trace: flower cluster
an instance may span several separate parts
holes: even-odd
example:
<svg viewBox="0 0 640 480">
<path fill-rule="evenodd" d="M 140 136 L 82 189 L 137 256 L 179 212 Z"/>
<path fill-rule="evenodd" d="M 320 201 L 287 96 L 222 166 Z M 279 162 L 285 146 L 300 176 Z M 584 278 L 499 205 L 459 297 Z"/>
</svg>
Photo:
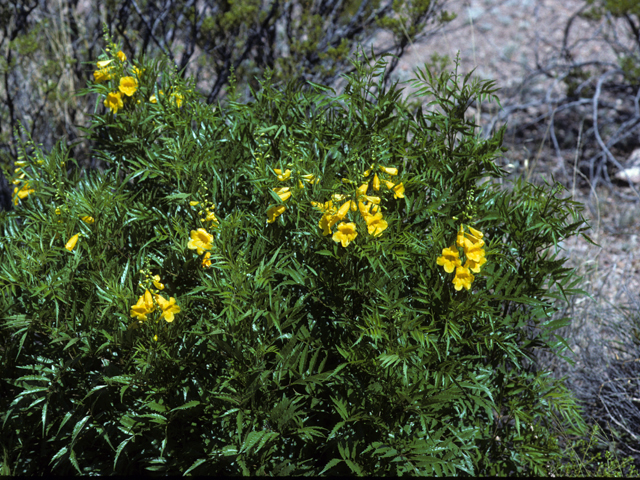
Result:
<svg viewBox="0 0 640 480">
<path fill-rule="evenodd" d="M 173 322 L 176 314 L 180 312 L 180 308 L 176 303 L 176 299 L 172 297 L 167 300 L 158 293 L 165 288 L 162 283 L 159 275 L 151 276 L 149 272 L 142 271 L 145 275 L 145 283 L 140 285 L 145 289 L 144 294 L 140 296 L 136 304 L 131 307 L 130 314 L 131 317 L 136 317 L 137 321 L 132 324 L 132 326 L 138 326 L 147 320 L 147 316 L 156 312 L 160 312 L 160 317 L 169 323 Z"/>
<path fill-rule="evenodd" d="M 29 183 L 26 181 L 24 179 L 26 175 L 21 169 L 26 166 L 26 161 L 15 161 L 15 173 L 17 176 L 12 182 L 13 185 L 15 185 L 13 193 L 14 201 L 14 205 L 17 205 L 19 201 L 27 197 L 27 196 L 35 191 L 35 189 L 30 188 Z"/>
<path fill-rule="evenodd" d="M 111 110 L 113 113 L 117 113 L 120 109 L 124 108 L 124 102 L 132 99 L 135 93 L 138 89 L 138 80 L 143 71 L 134 66 L 131 69 L 133 76 L 122 75 L 119 79 L 117 89 L 108 93 L 104 102 L 104 106 Z M 96 83 L 102 83 L 114 79 L 118 76 L 118 72 L 125 72 L 127 57 L 122 51 L 118 51 L 112 59 L 97 61 L 97 69 L 93 74 Z"/>
<path fill-rule="evenodd" d="M 210 250 L 212 247 L 213 235 L 207 232 L 205 228 L 200 228 L 195 231 L 191 230 L 191 239 L 188 244 L 188 249 L 195 249 L 200 256 L 205 250 Z M 202 209 L 197 213 L 203 217 L 199 221 L 207 224 L 212 228 L 216 229 L 219 225 L 219 221 L 214 213 L 215 205 L 211 202 L 209 202 L 203 211 Z M 211 267 L 211 252 L 205 252 L 202 262 L 202 268 Z M 191 201 L 190 206 L 197 206 L 201 202 Z"/>
<path fill-rule="evenodd" d="M 267 211 L 268 223 L 272 223 L 276 220 L 278 216 L 282 215 L 286 210 L 285 202 L 290 199 L 292 195 L 290 186 L 286 186 L 272 189 L 278 196 L 283 203 L 272 206 Z M 304 189 L 304 182 L 313 184 L 320 182 L 313 174 L 302 174 L 298 176 L 298 188 Z M 293 172 L 289 169 L 283 170 L 278 168 L 273 170 L 279 182 L 284 182 L 290 180 Z"/>
<path fill-rule="evenodd" d="M 437 264 L 444 267 L 445 272 L 450 273 L 456 271 L 453 281 L 456 290 L 461 290 L 463 287 L 469 290 L 474 279 L 474 275 L 470 272 L 479 273 L 482 266 L 486 261 L 484 247 L 483 233 L 477 230 L 472 227 L 468 226 L 469 232 L 464 231 L 463 225 L 461 225 L 457 237 L 456 244 L 442 250 L 442 256 L 438 257 Z M 456 246 L 464 248 L 463 249 L 466 260 L 463 266 L 459 257 L 459 252 Z"/>
<path fill-rule="evenodd" d="M 342 221 L 350 211 L 359 212 L 367 227 L 368 233 L 375 237 L 379 237 L 388 226 L 380 208 L 381 196 L 368 196 L 369 179 L 354 190 L 351 195 L 333 194 L 332 199 L 324 203 L 318 202 L 312 202 L 313 206 L 319 209 L 323 215 L 319 222 L 319 226 L 323 231 L 323 235 L 327 236 L 333 233 L 332 240 L 346 248 L 358 235 L 356 223 Z M 404 184 L 387 180 L 386 176 L 397 176 L 398 168 L 379 166 L 380 177 L 376 171 L 371 181 L 373 190 L 377 192 L 381 191 L 381 182 L 380 175 L 388 191 L 393 193 L 395 199 L 404 198 Z M 374 168 L 373 164 L 362 176 L 368 178 Z M 334 234 L 331 230 L 337 223 L 337 228 Z M 334 203 L 343 202 L 339 209 Z M 352 183 L 348 181 L 344 183 Z"/>
<path fill-rule="evenodd" d="M 394 167 L 390 167 L 378 166 L 381 173 L 380 177 L 374 171 L 374 175 L 372 185 L 374 191 L 379 191 L 381 187 L 381 183 L 384 183 L 387 189 L 393 192 L 395 199 L 404 198 L 404 194 L 405 190 L 402 182 L 396 183 L 388 178 L 398 174 L 398 169 Z M 375 170 L 374 165 L 371 165 L 369 169 L 365 171 L 363 176 L 366 178 Z"/>
</svg>

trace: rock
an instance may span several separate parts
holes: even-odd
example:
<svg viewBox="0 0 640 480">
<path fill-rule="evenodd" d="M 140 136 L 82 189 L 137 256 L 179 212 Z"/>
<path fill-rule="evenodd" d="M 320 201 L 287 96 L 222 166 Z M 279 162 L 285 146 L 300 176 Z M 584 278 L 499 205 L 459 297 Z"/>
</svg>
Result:
<svg viewBox="0 0 640 480">
<path fill-rule="evenodd" d="M 617 172 L 614 177 L 614 178 L 632 183 L 640 183 L 640 167 L 633 167 Z"/>
</svg>

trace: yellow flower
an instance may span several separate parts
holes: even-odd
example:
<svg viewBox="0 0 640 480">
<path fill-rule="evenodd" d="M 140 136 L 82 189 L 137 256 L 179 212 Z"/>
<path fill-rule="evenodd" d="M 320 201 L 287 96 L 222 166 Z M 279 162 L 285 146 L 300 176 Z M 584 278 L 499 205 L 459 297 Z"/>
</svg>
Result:
<svg viewBox="0 0 640 480">
<path fill-rule="evenodd" d="M 318 177 L 317 180 L 313 174 L 307 174 L 305 175 L 301 175 L 302 178 L 307 182 L 312 184 L 314 183 L 318 184 L 320 180 Z"/>
<path fill-rule="evenodd" d="M 174 319 L 174 315 L 180 312 L 180 307 L 176 303 L 175 298 L 171 297 L 168 301 L 161 296 L 156 294 L 156 300 L 158 304 L 162 311 L 161 318 L 163 318 L 169 323 L 173 322 Z"/>
<path fill-rule="evenodd" d="M 175 92 L 171 94 L 172 99 L 174 100 L 177 107 L 180 108 L 183 102 L 184 97 L 183 96 L 182 94 L 178 92 Z"/>
<path fill-rule="evenodd" d="M 18 178 L 12 181 L 12 184 L 16 185 L 20 184 L 21 180 L 25 178 L 26 174 L 24 173 L 22 173 Z"/>
<path fill-rule="evenodd" d="M 277 175 L 277 179 L 280 181 L 284 181 L 288 180 L 291 176 L 291 171 L 290 169 L 286 169 L 283 174 L 282 169 L 274 169 L 274 171 Z"/>
<path fill-rule="evenodd" d="M 284 203 L 287 200 L 291 197 L 290 187 L 282 187 L 278 188 L 274 188 L 272 189 L 280 198 Z"/>
<path fill-rule="evenodd" d="M 157 102 L 157 99 L 155 94 L 153 95 L 151 95 L 151 97 L 149 99 L 150 102 L 154 104 L 158 103 Z"/>
<path fill-rule="evenodd" d="M 59 207 L 55 209 L 55 214 L 57 215 L 61 215 L 61 213 L 62 213 L 60 208 Z"/>
<path fill-rule="evenodd" d="M 369 215 L 368 217 L 364 217 L 368 228 L 368 233 L 376 237 L 381 235 L 384 230 L 388 227 L 388 223 L 383 218 L 382 212 L 379 212 L 374 215 Z"/>
<path fill-rule="evenodd" d="M 158 336 L 156 335 L 154 335 L 153 340 L 157 342 L 158 340 Z"/>
<path fill-rule="evenodd" d="M 333 193 L 331 199 L 335 202 L 339 202 L 345 199 L 345 195 L 341 194 Z"/>
<path fill-rule="evenodd" d="M 130 97 L 134 95 L 135 92 L 138 88 L 138 83 L 136 78 L 129 76 L 120 78 L 119 91 L 122 93 Z"/>
<path fill-rule="evenodd" d="M 340 242 L 345 249 L 349 244 L 352 241 L 356 238 L 358 234 L 356 230 L 356 223 L 345 223 L 343 222 L 338 225 L 337 230 L 333 235 L 332 239 L 336 242 Z"/>
<path fill-rule="evenodd" d="M 457 235 L 457 245 L 465 249 L 465 255 L 468 251 L 480 249 L 484 246 L 484 241 L 481 239 L 483 235 L 481 233 L 474 229 L 475 233 L 480 233 L 480 236 L 464 232 L 463 225 L 461 225 Z"/>
<path fill-rule="evenodd" d="M 68 251 L 72 251 L 76 245 L 77 242 L 79 237 L 79 234 L 76 234 L 72 236 L 66 244 L 65 247 Z"/>
<path fill-rule="evenodd" d="M 220 222 L 219 221 L 215 215 L 216 214 L 212 211 L 209 211 L 207 208 L 207 214 L 205 218 L 201 219 L 202 222 L 215 222 L 216 224 Z M 214 228 L 218 227 L 216 226 L 218 225 L 214 225 Z"/>
<path fill-rule="evenodd" d="M 198 255 L 203 254 L 204 250 L 210 250 L 212 247 L 211 243 L 213 239 L 213 235 L 209 234 L 204 228 L 200 228 L 196 231 L 192 230 L 190 233 L 191 239 L 188 244 L 188 248 L 197 250 Z"/>
<path fill-rule="evenodd" d="M 107 97 L 104 101 L 104 106 L 112 110 L 113 113 L 117 113 L 119 109 L 123 108 L 123 103 L 122 98 L 120 92 L 110 92 Z"/>
<path fill-rule="evenodd" d="M 19 190 L 17 186 L 14 189 L 14 204 L 17 205 L 19 199 L 21 200 L 25 198 L 31 193 L 35 192 L 35 189 L 30 189 L 28 183 L 25 183 Z"/>
<path fill-rule="evenodd" d="M 126 55 L 121 51 L 118 51 L 116 55 L 118 55 L 117 56 L 121 62 L 125 62 L 127 59 Z"/>
<path fill-rule="evenodd" d="M 335 213 L 336 210 L 331 200 L 328 201 L 324 203 L 318 202 L 311 202 L 312 206 L 316 207 L 317 208 L 323 213 L 327 213 L 327 212 L 331 214 Z"/>
<path fill-rule="evenodd" d="M 380 189 L 380 181 L 377 175 L 377 174 L 378 173 L 374 174 L 373 184 L 373 188 L 375 191 L 379 191 Z"/>
<path fill-rule="evenodd" d="M 159 275 L 156 275 L 152 278 L 154 286 L 159 290 L 163 290 L 165 288 L 163 284 L 161 283 L 161 279 Z"/>
<path fill-rule="evenodd" d="M 451 246 L 442 250 L 442 256 L 437 258 L 437 264 L 444 267 L 445 271 L 448 273 L 452 273 L 455 268 L 461 265 L 458 252 L 455 246 Z"/>
<path fill-rule="evenodd" d="M 100 61 L 97 62 L 97 66 L 99 69 L 103 69 L 109 65 L 113 61 L 111 58 L 110 60 L 106 60 Z"/>
<path fill-rule="evenodd" d="M 114 77 L 113 76 L 112 69 L 110 68 L 101 68 L 101 69 L 94 71 L 93 75 L 96 83 L 102 83 L 109 80 Z M 100 63 L 102 62 L 97 62 Z"/>
<path fill-rule="evenodd" d="M 486 263 L 486 259 L 484 256 L 484 251 L 483 254 L 479 259 L 478 261 L 475 261 L 469 258 L 467 258 L 467 259 L 464 266 L 470 269 L 472 272 L 479 273 L 481 269 L 481 266 Z"/>
<path fill-rule="evenodd" d="M 284 205 L 278 205 L 270 207 L 267 211 L 268 221 L 268 223 L 273 223 L 279 215 L 280 216 L 286 210 L 286 206 Z"/>
<path fill-rule="evenodd" d="M 484 235 L 483 234 L 483 233 L 478 230 L 477 230 L 470 226 L 468 226 L 471 235 L 478 239 L 482 239 Z"/>
<path fill-rule="evenodd" d="M 202 263 L 202 267 L 205 268 L 210 267 L 212 264 L 210 258 L 211 255 L 210 252 L 206 252 L 203 258 Z"/>
<path fill-rule="evenodd" d="M 460 291 L 463 287 L 469 290 L 474 279 L 474 276 L 470 273 L 468 268 L 461 266 L 457 266 L 456 270 L 456 274 L 453 280 L 454 285 L 456 290 Z"/>
<path fill-rule="evenodd" d="M 195 206 L 199 204 L 201 202 L 195 201 L 191 201 L 189 202 L 191 206 Z"/>
<path fill-rule="evenodd" d="M 393 167 L 389 167 L 379 166 L 380 170 L 390 175 L 392 175 L 394 176 L 398 174 L 398 169 Z"/>
<path fill-rule="evenodd" d="M 369 203 L 366 205 L 361 201 L 358 202 L 358 207 L 361 214 L 365 219 L 365 221 L 367 217 L 371 215 L 369 212 L 370 209 L 373 204 Z"/>
<path fill-rule="evenodd" d="M 370 165 L 369 169 L 366 170 L 363 175 L 364 177 L 368 177 L 370 175 L 371 171 L 374 167 L 373 163 L 372 165 Z"/>
<path fill-rule="evenodd" d="M 131 318 L 132 317 L 136 316 L 139 321 L 144 321 L 147 319 L 146 315 L 152 313 L 155 309 L 155 307 L 151 293 L 147 289 L 144 294 L 139 299 L 137 303 L 131 307 L 130 314 Z"/>
<path fill-rule="evenodd" d="M 135 66 L 132 67 L 132 68 L 134 75 L 136 75 L 139 79 L 142 74 L 144 70 L 139 68 Z"/>
<path fill-rule="evenodd" d="M 366 195 L 368 187 L 368 183 L 364 183 L 359 187 L 357 189 L 357 194 L 358 198 L 359 198 Z"/>
<path fill-rule="evenodd" d="M 347 201 L 343 203 L 343 204 L 334 215 L 335 219 L 337 220 L 333 223 L 340 221 L 345 217 L 349 210 L 351 205 L 351 201 Z"/>
<path fill-rule="evenodd" d="M 480 263 L 481 264 L 486 263 L 481 260 L 484 259 L 485 254 L 484 250 L 480 247 L 474 247 L 472 248 L 465 248 L 465 256 L 470 260 L 476 263 Z"/>
<path fill-rule="evenodd" d="M 388 189 L 393 191 L 394 193 L 394 198 L 396 199 L 400 198 L 404 198 L 404 194 L 405 190 L 403 183 L 395 184 L 392 182 L 389 181 L 385 182 Z"/>
<path fill-rule="evenodd" d="M 95 221 L 93 217 L 91 216 L 85 216 L 81 217 L 81 220 L 88 224 L 93 224 Z"/>
</svg>

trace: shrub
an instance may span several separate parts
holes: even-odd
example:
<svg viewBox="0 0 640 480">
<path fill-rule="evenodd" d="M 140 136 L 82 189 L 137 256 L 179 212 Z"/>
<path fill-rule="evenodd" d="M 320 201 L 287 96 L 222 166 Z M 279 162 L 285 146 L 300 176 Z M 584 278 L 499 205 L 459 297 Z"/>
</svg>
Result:
<svg viewBox="0 0 640 480">
<path fill-rule="evenodd" d="M 566 387 L 536 366 L 536 349 L 562 350 L 563 340 L 552 333 L 568 320 L 553 319 L 555 300 L 576 293 L 576 276 L 550 248 L 565 238 L 587 229 L 577 204 L 562 197 L 562 188 L 518 183 L 509 191 L 494 182 L 505 174 L 492 161 L 501 153 L 502 130 L 482 140 L 464 112 L 472 100 L 496 99 L 493 84 L 459 77 L 456 70 L 435 76 L 425 69 L 414 82 L 418 95 L 431 100 L 431 108 L 409 111 L 397 85 L 383 86 L 384 61 L 359 56 L 342 95 L 320 85 L 291 82 L 275 89 L 267 72 L 252 102 L 213 107 L 197 100 L 192 87 L 161 62 L 125 60 L 112 45 L 87 93 L 99 97 L 89 137 L 97 149 L 92 153 L 112 166 L 104 173 L 73 170 L 63 142 L 47 155 L 33 144 L 25 144 L 14 176 L 16 210 L 1 213 L 0 288 L 4 469 L 16 474 L 71 473 L 256 474 L 469 475 L 544 474 L 561 457 L 557 430 L 583 432 L 579 411 Z"/>
</svg>

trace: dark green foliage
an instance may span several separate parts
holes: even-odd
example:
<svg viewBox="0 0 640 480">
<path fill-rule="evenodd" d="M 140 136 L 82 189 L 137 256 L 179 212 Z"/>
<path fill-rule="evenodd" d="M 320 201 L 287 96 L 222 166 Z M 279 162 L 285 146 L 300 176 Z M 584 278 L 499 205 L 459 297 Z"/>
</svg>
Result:
<svg viewBox="0 0 640 480">
<path fill-rule="evenodd" d="M 38 149 L 24 157 L 26 178 L 33 190 L 13 212 L 0 213 L 0 294 L 2 378 L 0 389 L 5 466 L 14 474 L 137 474 L 149 471 L 161 474 L 382 475 L 544 475 L 561 457 L 556 433 L 584 431 L 577 406 L 564 385 L 536 366 L 537 349 L 561 350 L 565 341 L 553 334 L 567 319 L 553 320 L 555 300 L 577 292 L 575 276 L 550 249 L 567 237 L 586 230 L 576 204 L 562 197 L 562 188 L 518 184 L 508 192 L 492 181 L 504 174 L 492 161 L 501 151 L 502 129 L 486 141 L 474 135 L 474 125 L 464 114 L 471 98 L 494 99 L 494 86 L 447 72 L 435 77 L 425 70 L 416 81 L 417 93 L 433 100 L 429 109 L 409 111 L 397 86 L 383 86 L 384 63 L 360 57 L 342 95 L 320 85 L 291 82 L 280 90 L 264 78 L 253 102 L 214 108 L 196 99 L 192 88 L 164 66 L 146 62 L 138 91 L 115 116 L 100 105 L 117 83 L 91 86 L 99 105 L 91 131 L 97 155 L 112 167 L 103 173 L 64 170 L 67 148 L 61 144 L 47 156 Z M 368 234 L 363 219 L 349 212 L 360 233 L 346 248 L 321 233 L 319 212 L 310 202 L 327 202 L 333 194 L 352 195 L 371 165 L 398 168 L 405 196 L 380 188 L 381 208 L 389 227 L 378 238 Z M 462 223 L 485 232 L 487 261 L 469 289 L 457 290 L 437 259 L 453 242 Z M 153 315 L 141 326 L 129 313 L 149 282 L 139 271 L 159 275 L 166 288 L 160 294 L 175 298 L 181 309 L 171 324 Z M 188 248 L 190 232 L 202 227 L 202 205 L 213 201 L 219 224 L 212 232 L 211 268 L 202 268 L 203 256 Z M 268 210 L 284 203 L 287 210 L 268 224 Z M 279 182 L 274 169 L 292 169 L 292 179 Z M 282 200 L 272 189 L 289 185 L 292 197 Z M 63 246 L 77 232 L 83 234 L 71 252 Z M 298 184 L 300 175 L 312 175 L 321 181 Z M 182 107 L 170 98 L 170 91 L 184 95 Z M 83 215 L 95 217 L 95 224 L 79 220 Z"/>
</svg>

